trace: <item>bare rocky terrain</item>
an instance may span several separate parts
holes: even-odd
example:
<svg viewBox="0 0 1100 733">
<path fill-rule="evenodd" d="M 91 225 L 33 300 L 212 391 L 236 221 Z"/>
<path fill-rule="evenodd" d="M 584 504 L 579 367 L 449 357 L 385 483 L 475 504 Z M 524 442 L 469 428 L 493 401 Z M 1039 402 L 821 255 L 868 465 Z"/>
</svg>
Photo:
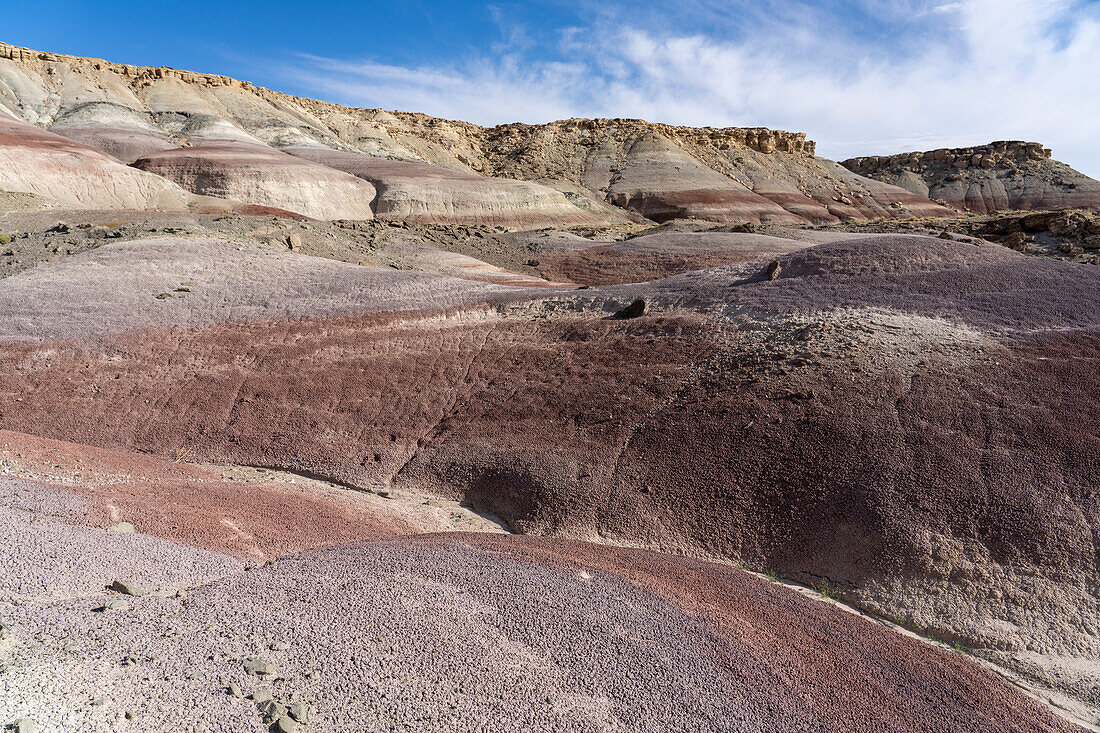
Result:
<svg viewBox="0 0 1100 733">
<path fill-rule="evenodd" d="M 115 64 L 0 45 L 0 647 L 0 722 L 20 731 L 361 731 L 365 730 L 756 731 L 1073 731 L 1100 727 L 1100 466 L 1097 462 L 1100 341 L 1099 225 L 1086 200 L 1034 182 L 1057 167 L 1039 146 L 994 148 L 1017 162 L 970 165 L 977 191 L 995 174 L 1042 195 L 938 197 L 936 168 L 962 159 L 926 154 L 898 181 L 878 180 L 895 166 L 819 159 L 806 135 L 758 128 L 690 129 L 628 119 L 489 127 L 295 98 L 222 76 Z"/>
</svg>

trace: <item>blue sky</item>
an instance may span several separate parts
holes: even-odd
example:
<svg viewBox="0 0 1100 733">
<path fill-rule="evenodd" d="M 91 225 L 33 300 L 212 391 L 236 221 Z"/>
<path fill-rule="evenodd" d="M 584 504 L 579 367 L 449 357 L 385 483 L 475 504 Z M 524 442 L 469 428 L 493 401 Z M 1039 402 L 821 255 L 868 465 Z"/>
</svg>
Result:
<svg viewBox="0 0 1100 733">
<path fill-rule="evenodd" d="M 488 124 L 518 120 L 536 122 L 573 116 L 637 117 L 680 124 L 765 126 L 804 131 L 819 143 L 819 153 L 834 158 L 987 142 L 996 139 L 1034 139 L 1053 147 L 1057 158 L 1100 178 L 1100 0 L 826 0 L 662 0 L 647 2 L 537 0 L 485 3 L 415 0 L 411 2 L 201 2 L 186 3 L 58 2 L 7 0 L 0 7 L 0 39 L 24 46 L 145 65 L 166 65 L 245 78 L 274 89 L 361 106 L 411 110 Z"/>
</svg>

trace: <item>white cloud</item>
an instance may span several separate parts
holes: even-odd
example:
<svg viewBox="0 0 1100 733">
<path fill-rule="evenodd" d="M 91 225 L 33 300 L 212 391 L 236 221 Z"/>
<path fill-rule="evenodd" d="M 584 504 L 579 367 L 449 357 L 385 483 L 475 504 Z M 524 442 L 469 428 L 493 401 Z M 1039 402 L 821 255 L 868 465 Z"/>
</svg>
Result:
<svg viewBox="0 0 1100 733">
<path fill-rule="evenodd" d="M 856 0 L 848 10 L 883 29 L 879 34 L 846 32 L 852 18 L 825 14 L 811 4 L 780 3 L 786 12 L 770 17 L 757 6 L 747 15 L 738 15 L 736 5 L 684 0 L 717 20 L 725 8 L 731 24 L 706 32 L 655 31 L 652 24 L 626 15 L 609 15 L 592 27 L 567 30 L 553 62 L 532 58 L 526 37 L 523 49 L 499 49 L 490 57 L 468 59 L 449 69 L 409 68 L 308 57 L 296 76 L 322 93 L 347 103 L 413 110 L 487 124 L 518 120 L 534 122 L 574 116 L 637 117 L 680 124 L 766 126 L 805 131 L 819 143 L 819 153 L 831 158 L 980 143 L 998 139 L 1034 139 L 1053 147 L 1057 158 L 1100 178 L 1100 4 L 1078 0 L 965 0 L 950 3 L 908 2 L 883 11 L 883 5 Z"/>
</svg>

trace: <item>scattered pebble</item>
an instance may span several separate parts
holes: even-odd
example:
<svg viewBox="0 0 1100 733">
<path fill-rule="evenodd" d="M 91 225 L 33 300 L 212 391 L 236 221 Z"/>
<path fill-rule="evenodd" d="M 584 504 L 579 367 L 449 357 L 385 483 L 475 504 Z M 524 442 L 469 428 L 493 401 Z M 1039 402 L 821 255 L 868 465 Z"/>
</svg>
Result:
<svg viewBox="0 0 1100 733">
<path fill-rule="evenodd" d="M 276 667 L 269 661 L 260 657 L 252 657 L 244 660 L 244 666 L 246 673 L 256 676 L 263 676 L 274 675 L 276 672 Z"/>
<path fill-rule="evenodd" d="M 132 596 L 141 596 L 145 595 L 145 590 L 139 585 L 130 581 L 120 580 L 116 580 L 109 586 L 110 590 Z"/>
<path fill-rule="evenodd" d="M 308 724 L 311 714 L 310 706 L 306 703 L 298 701 L 292 704 L 289 709 L 288 713 L 296 722 L 303 724 Z"/>
<path fill-rule="evenodd" d="M 273 699 L 262 702 L 257 705 L 258 710 L 265 724 L 271 725 L 280 719 L 287 716 L 287 707 L 276 700 Z"/>
<path fill-rule="evenodd" d="M 288 716 L 284 716 L 277 719 L 271 729 L 276 733 L 297 733 L 298 725 L 293 719 Z"/>
<path fill-rule="evenodd" d="M 98 612 L 104 612 L 114 610 L 119 610 L 127 607 L 128 605 L 127 601 L 119 599 L 115 599 L 106 602 L 105 604 L 95 609 Z"/>
</svg>

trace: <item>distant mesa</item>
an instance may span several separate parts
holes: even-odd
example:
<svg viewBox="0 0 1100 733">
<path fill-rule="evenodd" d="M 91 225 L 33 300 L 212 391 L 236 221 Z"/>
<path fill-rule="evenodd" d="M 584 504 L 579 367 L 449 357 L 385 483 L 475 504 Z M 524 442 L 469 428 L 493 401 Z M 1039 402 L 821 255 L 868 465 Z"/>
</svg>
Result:
<svg viewBox="0 0 1100 733">
<path fill-rule="evenodd" d="M 841 162 L 844 166 L 861 175 L 901 187 L 917 195 L 928 197 L 959 210 L 983 214 L 1017 210 L 1100 209 L 1100 183 L 1064 164 L 1051 158 L 1052 151 L 1038 142 L 1000 141 L 981 146 L 854 158 Z"/>
</svg>

